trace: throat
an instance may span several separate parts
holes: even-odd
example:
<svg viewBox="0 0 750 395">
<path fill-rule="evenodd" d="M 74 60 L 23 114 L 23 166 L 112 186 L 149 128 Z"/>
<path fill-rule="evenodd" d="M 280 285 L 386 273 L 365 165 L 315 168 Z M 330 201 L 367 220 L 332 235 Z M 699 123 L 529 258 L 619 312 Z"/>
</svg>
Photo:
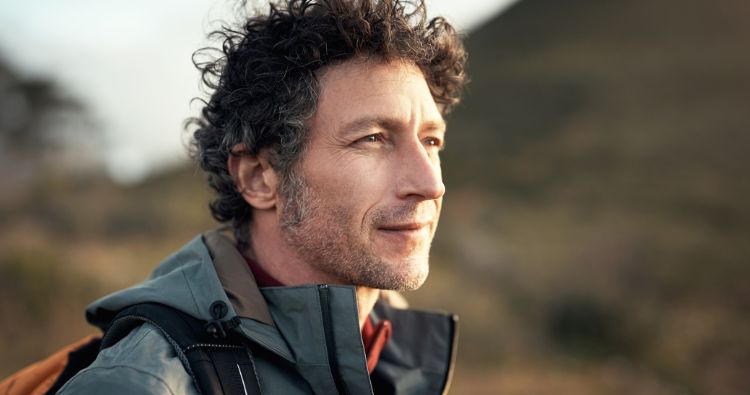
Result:
<svg viewBox="0 0 750 395">
<path fill-rule="evenodd" d="M 357 286 L 356 290 L 359 325 L 361 330 L 363 328 L 372 310 L 380 295 L 380 290 L 378 289 L 361 286 Z"/>
</svg>

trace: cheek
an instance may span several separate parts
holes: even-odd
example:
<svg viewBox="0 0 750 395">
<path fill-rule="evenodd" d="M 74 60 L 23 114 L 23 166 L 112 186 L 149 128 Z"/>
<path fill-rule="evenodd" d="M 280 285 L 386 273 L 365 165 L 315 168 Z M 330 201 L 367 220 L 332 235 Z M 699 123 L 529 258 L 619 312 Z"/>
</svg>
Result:
<svg viewBox="0 0 750 395">
<path fill-rule="evenodd" d="M 374 165 L 364 169 L 362 168 L 351 169 L 351 173 L 346 177 L 340 181 L 338 198 L 340 202 L 347 205 L 347 210 L 351 217 L 350 219 L 366 233 L 370 232 L 376 217 L 376 212 L 383 209 L 387 205 L 389 188 L 394 184 L 394 177 L 389 177 L 384 165 Z"/>
<path fill-rule="evenodd" d="M 386 161 L 381 158 L 365 156 L 343 159 L 318 162 L 314 171 L 310 171 L 312 166 L 305 172 L 306 179 L 315 194 L 325 204 L 337 207 L 339 212 L 345 212 L 351 221 L 361 222 L 365 226 L 368 213 L 382 204 L 386 199 L 389 188 L 394 185 L 395 175 L 391 173 L 398 170 L 389 168 Z"/>
<path fill-rule="evenodd" d="M 441 198 L 436 200 L 435 202 L 436 206 L 436 219 L 438 221 L 441 215 L 442 202 L 443 198 L 441 197 Z M 434 232 L 437 227 L 438 223 L 436 220 L 436 224 L 435 222 L 433 232 L 434 234 Z"/>
</svg>

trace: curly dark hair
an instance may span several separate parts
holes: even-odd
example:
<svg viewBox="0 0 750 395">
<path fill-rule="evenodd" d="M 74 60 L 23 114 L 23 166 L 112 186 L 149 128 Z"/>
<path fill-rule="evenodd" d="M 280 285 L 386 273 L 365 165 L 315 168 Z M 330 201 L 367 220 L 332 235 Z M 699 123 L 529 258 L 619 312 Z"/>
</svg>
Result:
<svg viewBox="0 0 750 395">
<path fill-rule="evenodd" d="M 195 62 L 196 58 L 212 48 L 204 48 L 194 54 L 194 62 L 202 75 L 202 82 L 213 93 L 198 117 L 190 119 L 187 124 L 197 128 L 193 134 L 192 155 L 208 175 L 208 183 L 216 192 L 215 200 L 210 205 L 211 213 L 219 222 L 231 222 L 241 244 L 248 243 L 246 229 L 252 217 L 251 207 L 244 201 L 229 173 L 227 163 L 233 147 L 242 143 L 246 148 L 246 154 L 257 155 L 261 149 L 269 148 L 272 153 L 271 165 L 281 177 L 281 196 L 307 141 L 307 122 L 316 111 L 319 88 L 316 70 L 354 58 L 374 58 L 381 61 L 401 60 L 414 64 L 423 74 L 435 101 L 445 116 L 459 102 L 462 89 L 466 81 L 464 70 L 466 55 L 462 41 L 452 26 L 443 18 L 426 19 L 424 0 L 285 0 L 271 4 L 268 14 L 250 16 L 240 28 L 223 28 L 210 34 L 222 41 L 220 57 L 205 63 Z"/>
</svg>

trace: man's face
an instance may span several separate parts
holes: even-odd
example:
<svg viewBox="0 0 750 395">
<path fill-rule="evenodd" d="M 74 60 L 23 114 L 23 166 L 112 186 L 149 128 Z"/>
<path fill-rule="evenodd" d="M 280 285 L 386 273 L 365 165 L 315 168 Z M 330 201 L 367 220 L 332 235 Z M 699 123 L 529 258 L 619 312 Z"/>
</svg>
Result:
<svg viewBox="0 0 750 395">
<path fill-rule="evenodd" d="M 422 74 L 415 66 L 398 62 L 382 63 L 371 61 L 352 60 L 328 68 L 319 77 L 321 88 L 317 111 L 311 120 L 309 141 L 296 172 L 297 184 L 286 197 L 281 217 L 283 233 L 287 244 L 304 260 L 315 268 L 340 282 L 374 288 L 403 290 L 419 288 L 427 277 L 429 248 L 437 225 L 444 188 L 441 176 L 439 153 L 444 141 L 445 125 Z"/>
</svg>

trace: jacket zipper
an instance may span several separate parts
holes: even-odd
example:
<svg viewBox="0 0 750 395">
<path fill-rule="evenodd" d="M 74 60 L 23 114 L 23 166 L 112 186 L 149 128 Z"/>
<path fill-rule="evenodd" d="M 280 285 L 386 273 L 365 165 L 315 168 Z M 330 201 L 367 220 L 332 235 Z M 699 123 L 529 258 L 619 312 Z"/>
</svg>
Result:
<svg viewBox="0 0 750 395">
<path fill-rule="evenodd" d="M 339 394 L 348 395 L 343 379 L 340 372 L 335 346 L 335 342 L 333 330 L 333 325 L 331 311 L 330 290 L 328 285 L 323 284 L 318 286 L 318 291 L 321 305 L 324 333 L 330 368 L 333 379 Z"/>
<path fill-rule="evenodd" d="M 183 350 L 183 352 L 187 352 L 197 348 L 203 348 L 224 349 L 236 349 L 243 350 L 246 348 L 238 346 L 222 344 L 204 343 L 197 343 L 186 347 Z"/>
</svg>

